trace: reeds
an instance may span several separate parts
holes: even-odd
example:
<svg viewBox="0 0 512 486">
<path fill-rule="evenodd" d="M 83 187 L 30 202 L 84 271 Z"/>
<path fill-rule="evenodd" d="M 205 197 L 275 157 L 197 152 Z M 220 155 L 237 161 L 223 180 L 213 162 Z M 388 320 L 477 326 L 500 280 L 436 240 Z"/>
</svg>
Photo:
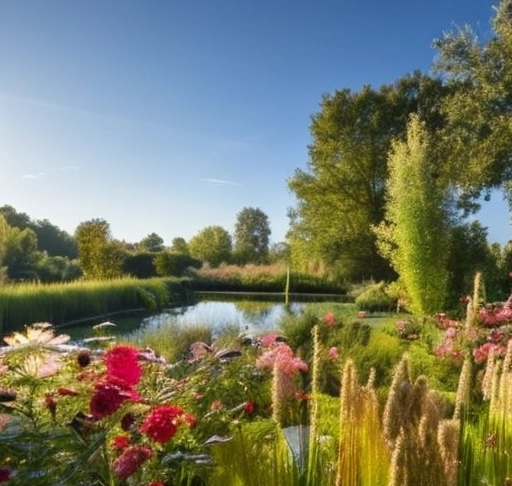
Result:
<svg viewBox="0 0 512 486">
<path fill-rule="evenodd" d="M 123 278 L 105 281 L 79 281 L 55 284 L 19 284 L 0 287 L 0 331 L 5 333 L 16 330 L 22 330 L 24 326 L 39 322 L 48 322 L 56 326 L 76 320 L 126 310 L 141 308 L 153 302 L 157 307 L 165 305 L 169 300 L 168 282 L 164 279 L 154 279 L 140 280 L 129 278 Z M 148 296 L 152 302 L 148 304 Z"/>
</svg>

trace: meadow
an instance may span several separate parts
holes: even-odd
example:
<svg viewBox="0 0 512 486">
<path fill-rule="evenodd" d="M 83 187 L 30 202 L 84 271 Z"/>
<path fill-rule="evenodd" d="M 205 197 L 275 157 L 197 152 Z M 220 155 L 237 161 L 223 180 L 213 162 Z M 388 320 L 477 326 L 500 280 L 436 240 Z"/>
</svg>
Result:
<svg viewBox="0 0 512 486">
<path fill-rule="evenodd" d="M 459 320 L 443 314 L 419 321 L 409 314 L 362 313 L 356 304 L 328 303 L 308 304 L 300 315 L 286 315 L 273 332 L 257 335 L 239 335 L 239 330 L 226 328 L 221 335 L 204 326 L 153 330 L 116 341 L 100 341 L 90 348 L 67 346 L 66 337 L 41 324 L 10 334 L 0 355 L 0 480 L 10 485 L 139 485 L 162 486 L 268 485 L 399 486 L 509 485 L 512 477 L 512 462 L 509 458 L 512 442 L 512 343 L 510 339 L 511 303 L 482 305 L 473 297 L 460 304 Z"/>
</svg>

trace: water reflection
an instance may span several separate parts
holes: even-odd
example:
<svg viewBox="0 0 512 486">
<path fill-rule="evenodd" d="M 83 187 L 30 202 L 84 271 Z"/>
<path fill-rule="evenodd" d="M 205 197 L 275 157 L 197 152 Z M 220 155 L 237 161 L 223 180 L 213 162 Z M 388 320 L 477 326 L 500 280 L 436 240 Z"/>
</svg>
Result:
<svg viewBox="0 0 512 486">
<path fill-rule="evenodd" d="M 235 302 L 202 301 L 193 306 L 178 308 L 168 312 L 147 318 L 142 321 L 142 327 L 153 326 L 164 326 L 168 324 L 183 326 L 210 326 L 217 330 L 236 327 L 241 331 L 258 332 L 272 330 L 277 328 L 280 320 L 288 313 L 296 315 L 301 311 L 303 305 L 299 303 L 292 303 L 287 310 L 284 304 L 279 304 L 268 302 L 240 301 Z"/>
</svg>

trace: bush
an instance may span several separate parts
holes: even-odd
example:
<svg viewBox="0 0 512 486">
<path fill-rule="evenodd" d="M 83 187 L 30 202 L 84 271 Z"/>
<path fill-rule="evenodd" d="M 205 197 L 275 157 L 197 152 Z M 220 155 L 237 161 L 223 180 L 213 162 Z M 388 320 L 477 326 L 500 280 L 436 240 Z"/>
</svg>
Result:
<svg viewBox="0 0 512 486">
<path fill-rule="evenodd" d="M 394 308 L 396 304 L 394 299 L 387 294 L 385 290 L 385 282 L 378 282 L 380 283 L 373 284 L 369 286 L 359 294 L 355 300 L 357 307 L 361 310 L 372 312 L 377 312 L 381 311 L 386 312 L 391 312 Z"/>
</svg>

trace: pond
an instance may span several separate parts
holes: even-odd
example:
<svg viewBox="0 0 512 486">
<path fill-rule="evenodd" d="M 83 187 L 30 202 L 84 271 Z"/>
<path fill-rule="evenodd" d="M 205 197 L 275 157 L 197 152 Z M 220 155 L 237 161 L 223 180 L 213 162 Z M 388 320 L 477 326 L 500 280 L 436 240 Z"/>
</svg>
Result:
<svg viewBox="0 0 512 486">
<path fill-rule="evenodd" d="M 110 334 L 122 335 L 132 333 L 149 326 L 160 326 L 171 325 L 188 326 L 199 325 L 209 326 L 218 331 L 227 328 L 238 328 L 240 332 L 246 332 L 251 333 L 268 331 L 276 328 L 283 317 L 288 313 L 296 315 L 303 309 L 303 303 L 292 303 L 288 309 L 281 303 L 250 301 L 238 301 L 234 302 L 220 301 L 201 301 L 194 305 L 170 309 L 162 313 L 150 316 L 144 315 L 114 318 L 107 319 L 116 326 L 107 326 L 104 330 Z M 96 335 L 93 326 L 106 321 L 102 320 L 85 324 L 68 326 L 59 328 L 59 332 L 69 334 L 73 340 L 78 340 Z"/>
</svg>

